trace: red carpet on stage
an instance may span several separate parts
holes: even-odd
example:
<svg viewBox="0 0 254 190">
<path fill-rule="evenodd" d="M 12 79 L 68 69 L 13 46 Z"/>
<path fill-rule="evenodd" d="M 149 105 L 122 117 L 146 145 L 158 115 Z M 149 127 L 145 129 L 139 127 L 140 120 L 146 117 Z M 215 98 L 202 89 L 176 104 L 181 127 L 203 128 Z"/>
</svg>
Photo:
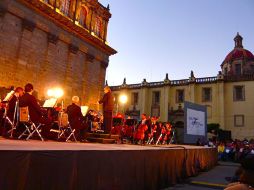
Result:
<svg viewBox="0 0 254 190">
<path fill-rule="evenodd" d="M 0 176 L 0 189 L 5 189 L 36 190 L 40 189 L 45 190 L 76 190 L 83 190 L 87 189 L 92 190 L 120 190 L 124 189 L 129 190 L 154 189 L 154 190 L 166 188 L 191 176 L 195 175 L 201 171 L 210 169 L 217 164 L 217 149 L 194 146 L 180 145 L 148 146 L 118 144 L 73 143 L 57 142 L 50 141 L 44 142 L 34 140 L 28 141 L 0 139 L 0 159 L 1 163 Z"/>
</svg>

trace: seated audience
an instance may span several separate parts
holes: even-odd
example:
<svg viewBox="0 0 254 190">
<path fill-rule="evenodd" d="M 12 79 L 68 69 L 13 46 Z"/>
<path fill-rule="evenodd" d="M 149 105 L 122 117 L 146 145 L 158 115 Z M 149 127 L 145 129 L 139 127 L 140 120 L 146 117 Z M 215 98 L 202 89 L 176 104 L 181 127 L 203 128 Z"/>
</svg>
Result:
<svg viewBox="0 0 254 190">
<path fill-rule="evenodd" d="M 241 168 L 239 176 L 239 180 L 238 182 L 230 183 L 227 188 L 224 189 L 227 190 L 254 190 L 254 156 L 253 155 L 246 157 L 241 163 Z"/>
</svg>

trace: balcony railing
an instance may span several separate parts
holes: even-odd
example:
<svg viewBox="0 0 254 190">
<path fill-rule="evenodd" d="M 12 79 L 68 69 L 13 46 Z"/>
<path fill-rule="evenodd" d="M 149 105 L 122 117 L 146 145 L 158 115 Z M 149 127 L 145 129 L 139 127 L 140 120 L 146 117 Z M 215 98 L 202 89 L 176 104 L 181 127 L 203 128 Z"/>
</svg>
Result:
<svg viewBox="0 0 254 190">
<path fill-rule="evenodd" d="M 203 78 L 197 78 L 195 79 L 195 83 L 201 84 L 204 83 L 208 83 L 217 82 L 217 77 L 205 77 Z"/>
<path fill-rule="evenodd" d="M 150 88 L 157 87 L 161 87 L 169 85 L 170 86 L 182 86 L 190 84 L 190 82 L 197 84 L 202 84 L 215 83 L 219 81 L 229 82 L 244 81 L 254 81 L 254 74 L 246 74 L 242 75 L 231 75 L 219 77 L 211 77 L 195 78 L 194 82 L 189 79 L 176 80 L 172 80 L 167 83 L 163 82 L 165 81 L 153 82 L 144 84 L 140 83 L 136 84 L 128 84 L 116 86 L 111 86 L 112 90 L 116 90 L 115 91 L 119 90 L 123 88 L 130 89 L 137 89 L 143 87 L 152 87 Z"/>
</svg>

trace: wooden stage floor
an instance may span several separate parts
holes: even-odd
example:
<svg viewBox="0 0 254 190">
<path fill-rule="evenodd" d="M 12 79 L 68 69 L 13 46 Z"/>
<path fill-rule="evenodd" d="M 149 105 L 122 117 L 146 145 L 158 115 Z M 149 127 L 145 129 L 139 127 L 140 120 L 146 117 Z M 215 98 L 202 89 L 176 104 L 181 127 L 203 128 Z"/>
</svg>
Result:
<svg viewBox="0 0 254 190">
<path fill-rule="evenodd" d="M 30 150 L 28 151 L 39 150 L 100 150 L 104 151 L 113 150 L 159 150 L 163 149 L 164 150 L 168 148 L 169 149 L 207 149 L 207 147 L 198 146 L 186 145 L 153 145 L 142 145 L 120 144 L 109 144 L 91 143 L 69 142 L 46 141 L 43 142 L 38 140 L 28 140 L 30 141 L 23 140 L 19 140 L 7 139 L 0 137 L 0 150 Z"/>
</svg>

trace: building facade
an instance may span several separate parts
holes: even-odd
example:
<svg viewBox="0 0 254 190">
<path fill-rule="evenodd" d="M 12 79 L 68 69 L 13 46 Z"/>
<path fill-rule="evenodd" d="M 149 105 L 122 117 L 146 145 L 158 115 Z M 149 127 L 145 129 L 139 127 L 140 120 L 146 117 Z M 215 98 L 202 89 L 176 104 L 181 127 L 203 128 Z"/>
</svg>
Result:
<svg viewBox="0 0 254 190">
<path fill-rule="evenodd" d="M 178 80 L 169 80 L 167 73 L 164 81 L 156 82 L 147 82 L 145 78 L 142 83 L 127 85 L 125 78 L 122 85 L 118 86 L 111 86 L 116 99 L 116 110 L 121 111 L 125 110 L 125 113 L 133 117 L 140 117 L 140 114 L 145 113 L 151 116 L 159 116 L 161 121 L 172 121 L 176 126 L 183 127 L 184 123 L 184 113 L 183 109 L 185 101 L 196 103 L 207 107 L 207 116 L 208 123 L 216 123 L 220 124 L 220 128 L 226 130 L 230 130 L 233 138 L 254 138 L 254 80 L 254 57 L 251 52 L 243 48 L 241 36 L 238 33 L 234 39 L 235 43 L 235 47 L 226 57 L 221 66 L 222 71 L 219 71 L 218 75 L 213 77 L 195 78 L 193 71 L 188 79 Z M 128 98 L 128 102 L 124 105 L 119 102 L 118 97 L 122 94 L 126 94 Z"/>
<path fill-rule="evenodd" d="M 68 105 L 73 95 L 78 95 L 81 99 L 82 105 L 86 105 L 93 109 L 99 109 L 97 102 L 100 97 L 103 93 L 103 88 L 105 81 L 105 75 L 109 60 L 109 57 L 117 52 L 109 46 L 106 40 L 108 23 L 111 16 L 109 8 L 102 5 L 96 0 L 0 0 L 0 87 L 19 86 L 23 86 L 29 82 L 33 84 L 38 95 L 38 99 L 42 100 L 47 98 L 47 90 L 53 87 L 60 87 L 64 89 L 64 94 L 63 98 Z"/>
</svg>

